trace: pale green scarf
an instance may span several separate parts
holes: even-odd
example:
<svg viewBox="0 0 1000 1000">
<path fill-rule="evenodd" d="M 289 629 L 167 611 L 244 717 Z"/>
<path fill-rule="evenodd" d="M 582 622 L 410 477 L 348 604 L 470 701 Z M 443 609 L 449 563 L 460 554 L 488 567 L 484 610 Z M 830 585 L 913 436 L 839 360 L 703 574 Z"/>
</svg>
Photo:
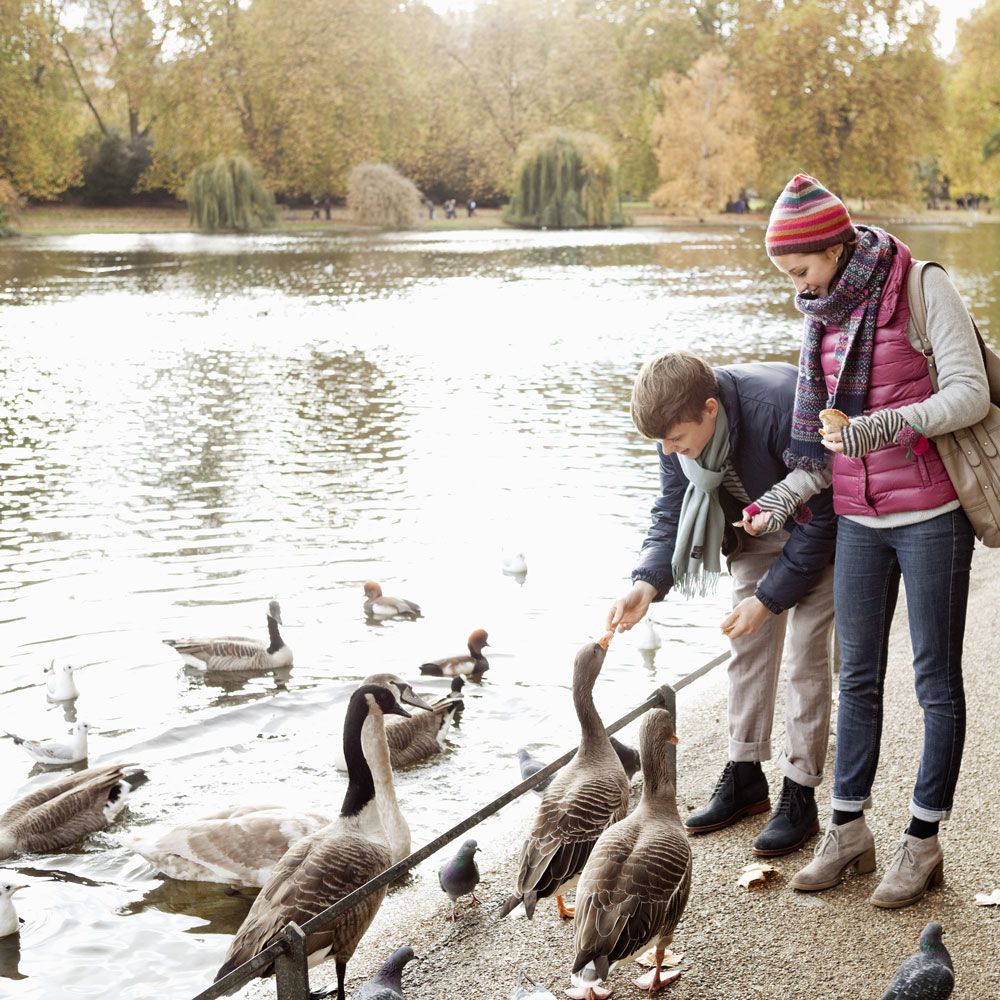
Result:
<svg viewBox="0 0 1000 1000">
<path fill-rule="evenodd" d="M 720 401 L 713 437 L 696 460 L 681 455 L 677 456 L 683 473 L 689 481 L 682 503 L 672 563 L 675 590 L 685 597 L 701 597 L 711 592 L 716 585 L 721 571 L 720 555 L 726 518 L 718 498 L 718 491 L 723 479 L 722 469 L 729 457 L 730 441 L 728 418 Z"/>
</svg>

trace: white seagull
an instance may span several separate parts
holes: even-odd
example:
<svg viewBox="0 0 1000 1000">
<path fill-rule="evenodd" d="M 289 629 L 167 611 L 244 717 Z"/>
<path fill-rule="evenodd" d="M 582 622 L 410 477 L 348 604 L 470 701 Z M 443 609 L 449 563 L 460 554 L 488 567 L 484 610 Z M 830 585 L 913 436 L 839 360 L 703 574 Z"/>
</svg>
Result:
<svg viewBox="0 0 1000 1000">
<path fill-rule="evenodd" d="M 0 885 L 0 938 L 12 935 L 19 932 L 22 921 L 18 916 L 11 897 L 19 890 L 27 887 L 26 885 L 3 881 Z"/>
<path fill-rule="evenodd" d="M 86 759 L 88 754 L 87 741 L 87 732 L 91 728 L 89 724 L 81 721 L 76 723 L 71 731 L 72 741 L 68 743 L 55 740 L 35 741 L 24 739 L 13 734 L 7 733 L 17 746 L 21 746 L 32 759 L 45 765 L 69 765 Z"/>
<path fill-rule="evenodd" d="M 48 667 L 44 668 L 47 693 L 47 698 L 52 701 L 65 701 L 77 698 L 79 694 L 73 675 L 73 668 L 70 664 L 53 659 Z"/>
</svg>

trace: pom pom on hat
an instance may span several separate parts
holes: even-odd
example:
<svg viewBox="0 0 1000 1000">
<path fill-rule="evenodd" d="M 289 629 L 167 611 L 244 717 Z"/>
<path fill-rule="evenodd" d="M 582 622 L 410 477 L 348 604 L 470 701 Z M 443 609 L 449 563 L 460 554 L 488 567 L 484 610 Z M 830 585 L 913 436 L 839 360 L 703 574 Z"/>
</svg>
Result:
<svg viewBox="0 0 1000 1000">
<path fill-rule="evenodd" d="M 814 178 L 806 174 L 798 174 L 789 181 L 773 207 L 765 236 L 766 252 L 772 257 L 794 253 L 811 253 L 854 239 L 856 234 L 847 209 L 841 200 L 826 189 Z"/>
</svg>

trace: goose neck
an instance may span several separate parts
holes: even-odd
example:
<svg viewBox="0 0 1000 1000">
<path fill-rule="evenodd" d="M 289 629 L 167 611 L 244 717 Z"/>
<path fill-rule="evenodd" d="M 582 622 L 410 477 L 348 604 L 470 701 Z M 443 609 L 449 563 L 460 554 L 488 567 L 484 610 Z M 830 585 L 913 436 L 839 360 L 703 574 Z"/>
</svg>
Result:
<svg viewBox="0 0 1000 1000">
<path fill-rule="evenodd" d="M 284 643 L 281 637 L 276 619 L 269 614 L 267 618 L 269 637 L 269 645 L 268 652 L 272 654 L 282 647 Z"/>
<path fill-rule="evenodd" d="M 356 816 L 375 797 L 375 788 L 372 772 L 363 752 L 362 741 L 363 725 L 368 715 L 368 704 L 365 698 L 351 700 L 345 720 L 343 740 L 343 747 L 348 776 L 348 786 L 341 810 L 341 816 L 346 817 Z"/>
<path fill-rule="evenodd" d="M 596 680 L 596 675 L 589 675 L 586 671 L 577 670 L 574 677 L 573 692 L 574 705 L 583 735 L 584 743 L 603 737 L 606 743 L 606 738 L 602 721 L 597 711 L 593 698 L 593 690 Z"/>
</svg>

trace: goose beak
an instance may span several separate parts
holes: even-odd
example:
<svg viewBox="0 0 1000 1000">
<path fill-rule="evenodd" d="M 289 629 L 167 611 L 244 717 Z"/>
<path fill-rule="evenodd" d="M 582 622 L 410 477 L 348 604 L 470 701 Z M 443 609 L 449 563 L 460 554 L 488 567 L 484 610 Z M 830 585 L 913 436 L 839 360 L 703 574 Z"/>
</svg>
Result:
<svg viewBox="0 0 1000 1000">
<path fill-rule="evenodd" d="M 395 714 L 406 718 L 410 718 L 412 714 L 407 711 L 397 702 L 392 709 L 389 710 L 388 714 Z"/>
<path fill-rule="evenodd" d="M 598 639 L 596 644 L 606 651 L 615 632 L 611 631 Z"/>
<path fill-rule="evenodd" d="M 679 744 L 680 741 L 676 733 L 669 738 L 669 742 L 675 745 Z"/>
<path fill-rule="evenodd" d="M 431 705 L 424 699 L 418 695 L 408 686 L 400 694 L 400 702 L 425 710 L 431 710 Z"/>
</svg>

